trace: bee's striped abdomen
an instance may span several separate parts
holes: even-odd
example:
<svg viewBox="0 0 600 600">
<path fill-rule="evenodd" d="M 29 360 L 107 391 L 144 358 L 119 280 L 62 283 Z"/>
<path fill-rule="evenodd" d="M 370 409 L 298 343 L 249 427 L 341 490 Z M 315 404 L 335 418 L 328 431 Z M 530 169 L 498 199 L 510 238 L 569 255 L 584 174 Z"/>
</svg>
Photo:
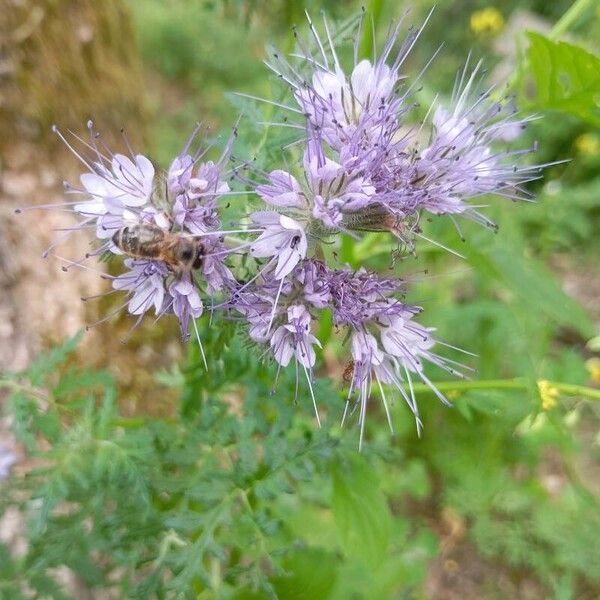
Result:
<svg viewBox="0 0 600 600">
<path fill-rule="evenodd" d="M 146 258 L 150 259 L 157 258 L 160 253 L 160 246 L 165 237 L 165 232 L 158 226 L 148 223 L 143 223 L 130 226 L 126 226 L 118 230 L 114 235 L 112 240 L 115 245 L 126 254 L 135 258 Z"/>
</svg>

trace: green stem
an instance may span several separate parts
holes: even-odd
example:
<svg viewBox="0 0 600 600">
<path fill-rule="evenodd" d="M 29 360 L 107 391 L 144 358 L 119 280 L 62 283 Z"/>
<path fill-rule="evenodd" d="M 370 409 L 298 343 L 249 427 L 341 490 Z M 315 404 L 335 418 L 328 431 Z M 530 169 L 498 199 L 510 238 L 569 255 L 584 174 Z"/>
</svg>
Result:
<svg viewBox="0 0 600 600">
<path fill-rule="evenodd" d="M 579 385 L 573 384 L 562 383 L 554 382 L 549 382 L 550 386 L 554 386 L 561 392 L 567 395 L 574 396 L 583 396 L 592 399 L 596 400 L 600 400 L 600 390 Z"/>
<path fill-rule="evenodd" d="M 33 386 L 28 384 L 22 384 L 12 380 L 7 379 L 5 380 L 0 380 L 0 388 L 4 387 L 10 389 L 14 393 L 22 392 L 46 401 L 50 401 L 50 397 L 48 393 Z"/>
<path fill-rule="evenodd" d="M 524 378 L 516 378 L 514 379 L 480 380 L 476 381 L 458 381 L 454 382 L 450 381 L 434 382 L 437 389 L 441 392 L 459 392 L 473 390 L 495 389 L 500 390 L 526 390 L 530 388 L 531 382 Z M 600 400 L 600 389 L 596 389 L 580 385 L 548 381 L 549 386 L 555 388 L 564 395 L 575 396 L 581 396 L 596 400 Z M 430 388 L 427 384 L 421 383 L 415 383 L 413 386 L 415 393 L 422 393 L 431 392 Z"/>
<path fill-rule="evenodd" d="M 548 38 L 555 40 L 560 37 L 570 29 L 578 19 L 579 20 L 593 5 L 598 3 L 598 0 L 577 0 L 562 16 L 555 24 L 551 30 Z"/>
</svg>

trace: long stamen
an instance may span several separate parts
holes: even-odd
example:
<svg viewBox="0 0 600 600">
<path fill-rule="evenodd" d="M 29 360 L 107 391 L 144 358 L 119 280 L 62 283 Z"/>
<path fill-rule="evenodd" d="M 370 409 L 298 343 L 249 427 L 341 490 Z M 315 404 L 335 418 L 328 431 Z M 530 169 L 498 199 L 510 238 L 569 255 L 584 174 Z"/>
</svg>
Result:
<svg viewBox="0 0 600 600">
<path fill-rule="evenodd" d="M 195 318 L 192 317 L 192 321 L 197 341 L 198 341 L 199 347 L 202 357 L 203 361 L 206 371 L 208 371 L 208 367 L 206 357 L 199 333 Z"/>
<path fill-rule="evenodd" d="M 302 363 L 309 389 L 313 405 L 318 426 L 321 427 L 321 422 L 316 401 L 312 384 L 311 378 L 305 365 Z"/>
</svg>

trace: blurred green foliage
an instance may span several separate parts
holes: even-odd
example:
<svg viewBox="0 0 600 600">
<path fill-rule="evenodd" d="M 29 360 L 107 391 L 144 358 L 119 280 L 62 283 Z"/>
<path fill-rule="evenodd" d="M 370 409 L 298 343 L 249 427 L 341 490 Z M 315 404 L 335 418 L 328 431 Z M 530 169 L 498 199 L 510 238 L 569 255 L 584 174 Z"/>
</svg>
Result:
<svg viewBox="0 0 600 600">
<path fill-rule="evenodd" d="M 598 405 L 564 393 L 555 406 L 542 409 L 539 380 L 590 385 L 585 360 L 594 354 L 587 342 L 595 335 L 594 319 L 564 289 L 548 262 L 559 253 L 586 293 L 590 265 L 597 272 L 600 203 L 600 134 L 597 121 L 597 37 L 600 15 L 594 2 L 579 2 L 585 9 L 570 22 L 570 44 L 552 39 L 552 27 L 572 3 L 508 2 L 496 7 L 505 25 L 518 9 L 547 22 L 545 34 L 532 34 L 511 57 L 496 51 L 494 35 L 472 31 L 471 16 L 489 5 L 484 2 L 441 3 L 406 68 L 416 73 L 442 41 L 447 46 L 423 78 L 423 105 L 440 90 L 448 92 L 469 47 L 493 66 L 508 65 L 519 101 L 544 116 L 525 134 L 541 143 L 536 162 L 574 160 L 552 168 L 531 186 L 539 198 L 536 204 L 516 206 L 497 198 L 487 213 L 501 226 L 497 236 L 472 223 L 461 224 L 465 243 L 446 219 L 425 223 L 426 234 L 466 255 L 460 260 L 432 245 L 422 247 L 418 261 L 409 258 L 390 265 L 391 240 L 378 233 L 337 249 L 343 261 L 393 272 L 412 281 L 411 299 L 425 307 L 425 324 L 437 326 L 441 339 L 476 353 L 477 386 L 447 384 L 454 409 L 443 408 L 432 395 L 419 390 L 425 431 L 418 440 L 408 411 L 398 403 L 392 407 L 395 435 L 391 437 L 375 397 L 369 411 L 366 452 L 356 453 L 357 431 L 337 428 L 344 403 L 335 383 L 321 376 L 315 390 L 326 417 L 322 430 L 315 425 L 308 393 L 294 406 L 295 374 L 282 372 L 274 392 L 275 368 L 256 361 L 256 353 L 229 324 L 201 329 L 210 364 L 205 372 L 197 346 L 190 345 L 188 363 L 157 375 L 157 384 L 177 389 L 181 399 L 173 415 L 160 419 L 120 415 L 116 389 L 108 374 L 80 370 L 69 358 L 75 339 L 42 358 L 23 373 L 5 377 L 16 434 L 40 466 L 3 484 L 0 509 L 17 505 L 27 519 L 28 551 L 17 558 L 0 544 L 0 596 L 69 598 L 54 576 L 55 568 L 67 565 L 90 589 L 110 588 L 118 598 L 357 599 L 421 598 L 434 585 L 433 597 L 445 598 L 443 586 L 460 588 L 451 575 L 435 579 L 433 566 L 451 554 L 452 543 L 472 551 L 481 598 L 521 597 L 521 582 L 533 581 L 536 598 L 597 598 L 600 586 L 598 486 Z M 244 111 L 237 153 L 267 166 L 281 160 L 281 147 L 291 137 L 258 124 L 275 118 L 273 109 L 222 93 L 235 91 L 277 98 L 278 89 L 260 64 L 266 39 L 291 50 L 290 25 L 301 22 L 303 8 L 318 12 L 317 3 L 176 0 L 168 2 L 130 2 L 140 50 L 153 91 L 150 145 L 160 162 L 174 155 L 197 119 L 225 129 Z M 387 23 L 404 9 L 389 1 L 377 3 L 377 39 L 384 37 Z M 345 19 L 359 7 L 353 2 L 330 2 L 326 7 L 333 19 Z M 431 7 L 420 0 L 409 20 L 418 23 Z M 508 572 L 511 587 L 498 592 L 497 581 Z M 344 355 L 332 337 L 329 358 Z M 320 339 L 331 336 L 331 323 L 322 322 Z M 448 357 L 465 359 L 448 348 Z M 446 379 L 432 369 L 431 378 Z"/>
<path fill-rule="evenodd" d="M 193 346 L 187 366 L 159 376 L 163 384 L 182 389 L 179 411 L 169 418 L 123 417 L 116 406 L 116 389 L 108 373 L 81 370 L 67 360 L 79 340 L 74 339 L 40 359 L 26 371 L 2 381 L 12 389 L 9 408 L 16 421 L 15 432 L 37 465 L 23 477 L 6 481 L 0 508 L 18 507 L 26 518 L 28 547 L 25 555 L 13 558 L 4 546 L 0 583 L 5 598 L 70 597 L 53 579 L 54 568 L 67 566 L 87 588 L 111 590 L 116 597 L 161 598 L 165 597 L 383 599 L 418 595 L 443 530 L 431 505 L 453 510 L 459 522 L 469 521 L 471 538 L 483 556 L 532 574 L 549 590 L 592 590 L 600 579 L 598 503 L 574 466 L 581 443 L 576 435 L 580 421 L 597 417 L 592 406 L 575 405 L 565 412 L 538 413 L 538 401 L 523 392 L 490 390 L 468 392 L 455 398 L 455 410 L 441 410 L 434 397 L 421 398 L 426 428 L 423 440 L 416 439 L 413 425 L 400 407 L 394 407 L 395 440 L 381 428 L 383 415 L 371 414 L 371 440 L 364 454 L 357 454 L 355 434 L 337 429 L 344 400 L 322 379 L 315 387 L 326 419 L 322 430 L 315 427 L 306 393 L 298 407 L 289 402 L 296 384 L 292 372 L 283 372 L 274 393 L 275 369 L 260 364 L 230 326 L 203 329 L 202 335 L 209 352 L 207 372 Z M 553 454 L 553 469 L 564 474 L 557 489 L 548 489 L 540 479 L 548 451 Z"/>
</svg>

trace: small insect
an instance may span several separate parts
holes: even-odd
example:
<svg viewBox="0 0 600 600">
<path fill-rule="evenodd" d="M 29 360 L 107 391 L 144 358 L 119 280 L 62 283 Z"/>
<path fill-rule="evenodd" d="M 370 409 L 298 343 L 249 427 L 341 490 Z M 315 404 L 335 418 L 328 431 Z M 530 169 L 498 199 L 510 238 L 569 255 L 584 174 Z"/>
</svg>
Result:
<svg viewBox="0 0 600 600">
<path fill-rule="evenodd" d="M 414 233 L 419 231 L 419 215 L 407 218 L 403 221 L 386 209 L 383 205 L 376 203 L 362 210 L 344 215 L 344 224 L 349 230 L 371 232 L 389 232 L 398 240 L 402 247 L 400 255 L 404 252 L 414 254 L 414 246 L 413 237 Z"/>
<path fill-rule="evenodd" d="M 112 236 L 112 242 L 124 253 L 131 258 L 163 261 L 178 277 L 202 266 L 204 254 L 204 247 L 200 240 L 192 238 L 180 233 L 170 233 L 151 223 L 145 222 L 123 227 Z"/>
<path fill-rule="evenodd" d="M 343 381 L 346 383 L 351 383 L 353 379 L 354 373 L 355 364 L 353 360 L 351 360 L 346 363 L 343 373 Z"/>
</svg>

